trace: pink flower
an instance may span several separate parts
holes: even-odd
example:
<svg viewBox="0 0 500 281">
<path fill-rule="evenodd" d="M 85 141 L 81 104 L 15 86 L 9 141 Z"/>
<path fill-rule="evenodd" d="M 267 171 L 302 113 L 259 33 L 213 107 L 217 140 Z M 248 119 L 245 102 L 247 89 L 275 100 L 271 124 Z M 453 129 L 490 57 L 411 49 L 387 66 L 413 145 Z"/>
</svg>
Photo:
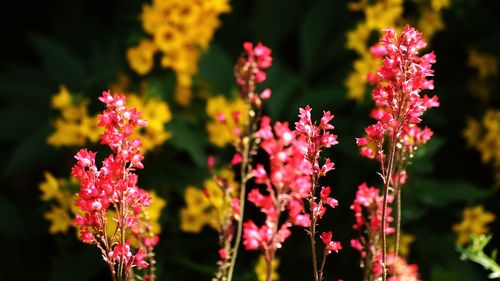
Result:
<svg viewBox="0 0 500 281">
<path fill-rule="evenodd" d="M 326 232 L 324 232 L 321 234 L 321 238 L 323 242 L 325 245 L 325 250 L 328 254 L 332 251 L 338 253 L 338 251 L 342 249 L 341 243 L 336 241 L 332 241 L 332 232 L 330 231 Z"/>
</svg>

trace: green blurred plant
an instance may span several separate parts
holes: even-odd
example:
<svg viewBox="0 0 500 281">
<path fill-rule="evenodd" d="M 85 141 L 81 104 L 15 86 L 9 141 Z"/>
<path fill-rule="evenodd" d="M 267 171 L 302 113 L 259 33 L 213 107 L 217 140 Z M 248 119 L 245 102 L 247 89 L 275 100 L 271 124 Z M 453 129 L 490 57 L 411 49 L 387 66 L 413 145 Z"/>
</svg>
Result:
<svg viewBox="0 0 500 281">
<path fill-rule="evenodd" d="M 496 262 L 497 254 L 497 249 L 493 250 L 489 256 L 484 251 L 493 236 L 491 233 L 486 235 L 472 236 L 472 242 L 465 248 L 457 246 L 457 250 L 462 254 L 461 257 L 462 260 L 469 260 L 476 263 L 481 265 L 487 270 L 492 272 L 487 276 L 491 279 L 500 279 L 500 265 Z"/>
</svg>

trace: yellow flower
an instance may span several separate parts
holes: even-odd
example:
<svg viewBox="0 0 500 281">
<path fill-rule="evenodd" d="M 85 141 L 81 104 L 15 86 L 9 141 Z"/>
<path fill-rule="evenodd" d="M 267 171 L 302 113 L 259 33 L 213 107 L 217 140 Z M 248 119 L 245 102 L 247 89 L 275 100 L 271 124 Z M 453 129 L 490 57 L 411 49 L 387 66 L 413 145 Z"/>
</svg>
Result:
<svg viewBox="0 0 500 281">
<path fill-rule="evenodd" d="M 448 8 L 450 5 L 450 0 L 432 0 L 431 3 L 432 9 L 436 11 L 439 11 L 444 8 Z"/>
<path fill-rule="evenodd" d="M 188 208 L 194 213 L 200 213 L 202 212 L 209 207 L 210 207 L 210 202 L 203 192 L 203 191 L 193 186 L 188 186 L 185 191 L 185 200 Z"/>
<path fill-rule="evenodd" d="M 463 132 L 463 135 L 467 142 L 469 146 L 476 146 L 480 140 L 481 131 L 481 127 L 480 123 L 476 120 L 469 117 L 466 121 L 467 125 Z"/>
<path fill-rule="evenodd" d="M 222 147 L 226 146 L 228 144 L 234 144 L 238 139 L 234 132 L 237 128 L 241 130 L 248 121 L 248 111 L 247 106 L 241 98 L 238 98 L 232 101 L 228 101 L 224 96 L 217 96 L 208 99 L 206 107 L 207 115 L 213 119 L 207 124 L 207 129 L 210 141 L 217 146 Z M 233 114 L 238 114 L 240 119 L 238 123 L 233 119 Z M 216 116 L 224 116 L 225 121 L 218 120 Z"/>
<path fill-rule="evenodd" d="M 421 16 L 418 21 L 418 25 L 419 31 L 423 33 L 425 37 L 429 39 L 432 38 L 435 33 L 444 29 L 445 25 L 442 19 L 442 15 L 441 12 L 434 11 L 430 9 L 424 9 Z"/>
<path fill-rule="evenodd" d="M 50 234 L 55 234 L 60 232 L 62 233 L 66 233 L 68 229 L 72 226 L 72 220 L 69 215 L 67 211 L 64 208 L 56 206 L 52 206 L 52 209 L 44 214 L 44 218 L 50 221 L 51 223 L 49 230 Z"/>
<path fill-rule="evenodd" d="M 488 77 L 496 76 L 498 72 L 497 64 L 498 65 L 497 59 L 495 56 L 479 53 L 476 49 L 471 49 L 469 52 L 468 63 L 470 67 L 477 69 L 480 78 L 485 79 Z"/>
<path fill-rule="evenodd" d="M 151 195 L 152 199 L 152 203 L 149 207 L 145 209 L 145 213 L 151 223 L 152 228 L 152 232 L 155 234 L 159 234 L 161 231 L 161 226 L 159 221 L 162 213 L 163 208 L 166 206 L 167 202 L 162 198 L 157 195 L 154 191 L 150 191 L 149 194 Z"/>
<path fill-rule="evenodd" d="M 143 128 L 138 128 L 134 136 L 142 139 L 142 151 L 145 153 L 163 144 L 167 140 L 171 138 L 171 133 L 165 130 L 165 126 L 172 118 L 170 109 L 166 102 L 158 98 L 149 98 L 142 96 L 143 97 L 133 94 L 129 94 L 127 97 L 127 104 L 130 108 L 134 108 L 142 113 L 141 118 L 148 121 L 148 125 Z"/>
<path fill-rule="evenodd" d="M 413 242 L 414 242 L 416 238 L 414 235 L 403 233 L 402 232 L 400 236 L 399 247 L 399 252 L 398 254 L 405 257 L 409 255 L 410 251 L 410 247 Z M 395 245 L 396 241 L 395 240 L 395 235 L 394 238 L 394 242 L 389 245 L 390 252 L 394 252 L 395 250 Z"/>
<path fill-rule="evenodd" d="M 478 235 L 488 233 L 489 229 L 487 225 L 495 220 L 495 216 L 492 212 L 485 211 L 482 205 L 480 205 L 473 207 L 463 209 L 463 220 L 453 226 L 453 231 L 458 235 L 457 240 L 457 244 L 463 246 L 468 243 L 471 239 L 473 235 Z"/>
<path fill-rule="evenodd" d="M 144 75 L 150 72 L 153 67 L 154 63 L 154 55 L 156 51 L 156 46 L 151 40 L 142 39 L 137 47 L 129 48 L 127 51 L 127 59 L 129 64 L 132 69 L 140 75 Z"/>
<path fill-rule="evenodd" d="M 52 199 L 58 199 L 62 197 L 63 196 L 61 192 L 58 180 L 49 172 L 45 171 L 47 172 L 44 172 L 45 181 L 39 184 L 39 188 L 42 193 L 41 200 L 44 201 L 48 201 Z"/>
<path fill-rule="evenodd" d="M 60 109 L 65 108 L 72 105 L 72 99 L 70 94 L 66 87 L 62 85 L 61 84 L 59 93 L 55 94 L 52 98 L 51 104 L 53 108 Z"/>
<path fill-rule="evenodd" d="M 257 280 L 260 281 L 266 281 L 267 273 L 267 264 L 264 256 L 260 256 L 260 257 L 256 265 L 254 270 L 257 276 Z M 271 267 L 272 267 L 271 280 L 275 280 L 273 281 L 279 280 L 279 275 L 277 271 L 277 270 L 279 266 L 279 259 L 275 258 L 274 257 Z"/>
<path fill-rule="evenodd" d="M 206 216 L 202 213 L 196 212 L 191 209 L 185 208 L 184 208 L 180 210 L 180 217 L 181 223 L 180 227 L 182 231 L 186 232 L 195 233 L 199 233 L 207 222 L 207 216 Z"/>
<path fill-rule="evenodd" d="M 191 102 L 191 77 L 197 73 L 197 66 L 200 55 L 200 48 L 203 49 L 207 48 L 212 38 L 215 31 L 220 24 L 219 15 L 230 11 L 229 0 L 156 0 L 150 5 L 144 5 L 141 17 L 143 28 L 149 35 L 153 37 L 153 41 L 156 46 L 162 53 L 161 65 L 165 68 L 170 68 L 174 70 L 177 79 L 176 100 L 179 104 L 186 106 Z"/>
</svg>

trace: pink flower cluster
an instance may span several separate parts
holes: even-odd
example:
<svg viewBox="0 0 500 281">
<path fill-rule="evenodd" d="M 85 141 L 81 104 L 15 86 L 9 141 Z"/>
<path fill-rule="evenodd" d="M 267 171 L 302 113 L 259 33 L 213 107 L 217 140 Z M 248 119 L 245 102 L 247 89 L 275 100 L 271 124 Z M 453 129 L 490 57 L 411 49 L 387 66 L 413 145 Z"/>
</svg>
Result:
<svg viewBox="0 0 500 281">
<path fill-rule="evenodd" d="M 248 200 L 261 209 L 266 216 L 264 225 L 258 228 L 253 221 L 247 221 L 244 225 L 243 244 L 247 250 L 261 249 L 266 253 L 274 253 L 291 234 L 289 227 L 296 225 L 307 227 L 310 223 L 310 215 L 305 213 L 303 201 L 309 194 L 311 186 L 309 175 L 313 169 L 304 157 L 303 150 L 306 144 L 302 140 L 297 138 L 286 122 L 277 122 L 271 128 L 270 117 L 263 116 L 260 129 L 257 133 L 261 141 L 260 146 L 268 153 L 270 161 L 270 172 L 269 175 L 262 164 L 258 164 L 253 171 L 255 183 L 264 185 L 267 193 L 263 194 L 255 187 L 248 195 Z M 286 209 L 289 215 L 283 223 L 279 224 L 281 215 Z"/>
<path fill-rule="evenodd" d="M 355 212 L 355 223 L 352 228 L 361 232 L 368 231 L 371 237 L 375 237 L 379 234 L 382 220 L 382 209 L 383 199 L 378 188 L 372 187 L 368 187 L 367 183 L 362 183 L 358 188 L 354 201 L 350 208 Z M 389 225 L 394 220 L 390 215 L 392 209 L 388 207 L 386 215 L 386 220 L 385 233 L 390 234 L 394 233 L 395 229 Z M 389 195 L 387 199 L 390 204 L 393 200 L 393 196 Z"/>
<path fill-rule="evenodd" d="M 408 264 L 405 258 L 393 254 L 389 254 L 387 258 L 388 270 L 388 281 L 420 281 L 419 276 L 419 270 L 417 264 Z M 375 277 L 378 278 L 382 276 L 383 270 L 382 264 L 380 263 L 381 257 L 381 253 L 378 253 L 378 257 L 373 269 Z"/>
<path fill-rule="evenodd" d="M 294 225 L 311 229 L 312 225 L 316 226 L 317 222 L 326 213 L 326 206 L 333 208 L 337 206 L 339 202 L 330 196 L 331 191 L 330 187 L 322 187 L 317 198 L 314 192 L 320 178 L 333 169 L 335 164 L 328 159 L 321 165 L 319 163 L 320 153 L 323 148 L 327 148 L 337 144 L 337 136 L 328 132 L 334 127 L 329 123 L 334 117 L 328 112 L 324 112 L 319 124 L 313 123 L 311 119 L 311 108 L 307 105 L 304 109 L 300 108 L 299 121 L 295 123 L 295 130 L 291 130 L 286 122 L 276 122 L 272 127 L 270 117 L 262 116 L 260 128 L 257 134 L 260 140 L 260 146 L 269 156 L 269 174 L 263 164 L 257 164 L 253 170 L 255 183 L 264 186 L 266 191 L 264 194 L 257 188 L 252 189 L 248 195 L 248 199 L 265 214 L 265 222 L 260 228 L 251 220 L 244 224 L 243 244 L 247 250 L 262 250 L 268 263 L 272 260 L 277 249 L 281 248 L 282 244 L 291 234 L 290 227 Z M 321 238 L 325 246 L 324 258 L 333 251 L 337 252 L 342 248 L 339 242 L 332 241 L 332 231 L 322 233 Z M 304 207 L 304 202 L 308 202 L 308 209 Z"/>
<path fill-rule="evenodd" d="M 376 107 L 371 113 L 371 117 L 378 121 L 374 124 L 369 126 L 365 129 L 366 137 L 356 139 L 358 146 L 362 146 L 361 155 L 370 158 L 375 158 L 378 152 L 380 157 L 384 157 L 382 147 L 385 136 L 395 137 L 409 152 L 416 145 L 423 144 L 429 140 L 433 132 L 428 128 L 422 129 L 417 126 L 421 121 L 421 116 L 428 108 L 440 106 L 436 95 L 430 98 L 426 95 L 420 96 L 421 90 L 430 90 L 434 88 L 433 80 L 428 80 L 427 77 L 433 76 L 432 65 L 436 60 L 433 52 L 422 56 L 418 55 L 419 51 L 427 45 L 423 39 L 421 33 L 407 25 L 399 37 L 397 37 L 395 31 L 391 29 L 384 30 L 384 35 L 380 42 L 381 44 L 371 48 L 372 53 L 375 58 L 383 58 L 383 63 L 376 76 L 372 76 L 369 80 L 374 83 L 378 83 L 372 94 Z"/>
<path fill-rule="evenodd" d="M 114 153 L 102 160 L 102 168 L 97 168 L 95 161 L 96 153 L 82 148 L 75 156 L 77 162 L 72 169 L 72 174 L 80 183 L 81 188 L 77 195 L 78 199 L 75 203 L 84 214 L 84 216 L 76 215 L 75 224 L 81 228 L 81 238 L 83 242 L 97 245 L 101 251 L 112 272 L 113 276 L 127 273 L 115 272 L 115 265 L 120 265 L 123 270 L 133 267 L 147 267 L 148 263 L 144 259 L 147 255 L 145 249 L 139 249 L 134 256 L 130 249 L 130 243 L 125 238 L 125 233 L 129 232 L 139 238 L 140 243 L 150 250 L 158 241 L 158 237 L 147 236 L 137 227 L 143 208 L 151 205 L 151 198 L 147 192 L 137 187 L 138 176 L 134 173 L 134 169 L 143 169 L 143 157 L 140 153 L 141 140 L 130 138 L 136 127 L 146 125 L 145 121 L 139 119 L 140 113 L 133 109 L 126 108 L 124 95 L 117 94 L 112 95 L 106 90 L 99 99 L 106 104 L 107 109 L 99 117 L 98 125 L 105 128 L 105 132 L 101 136 L 102 144 L 108 145 Z M 115 233 L 107 233 L 108 210 L 114 210 L 117 227 Z"/>
<path fill-rule="evenodd" d="M 337 139 L 337 135 L 331 134 L 330 130 L 334 130 L 334 126 L 330 123 L 334 117 L 329 111 L 324 112 L 319 124 L 313 123 L 311 117 L 311 108 L 307 106 L 303 109 L 299 108 L 299 122 L 295 122 L 295 132 L 298 138 L 302 140 L 306 145 L 303 153 L 304 153 L 306 160 L 312 168 L 310 176 L 312 183 L 312 187 L 308 199 L 309 212 L 312 216 L 312 226 L 309 230 L 311 235 L 315 236 L 316 232 L 315 227 L 326 211 L 326 206 L 334 208 L 338 205 L 338 201 L 330 196 L 331 190 L 329 186 L 322 186 L 318 198 L 316 194 L 316 188 L 319 187 L 319 179 L 324 176 L 330 171 L 334 169 L 334 163 L 327 157 L 324 163 L 320 166 L 320 154 L 324 148 L 329 148 L 338 143 Z M 331 241 L 332 236 L 330 232 L 323 232 L 321 237 L 326 249 L 331 249 L 326 252 L 328 254 L 332 251 L 338 252 L 341 248 L 340 243 Z"/>
<path fill-rule="evenodd" d="M 243 47 L 247 56 L 241 56 L 235 66 L 236 83 L 240 86 L 242 95 L 250 101 L 253 106 L 260 107 L 263 100 L 269 99 L 271 95 L 271 90 L 267 88 L 259 94 L 256 93 L 256 85 L 265 81 L 267 76 L 264 70 L 270 68 L 272 64 L 271 50 L 260 42 L 255 46 L 250 42 L 244 42 Z"/>
</svg>

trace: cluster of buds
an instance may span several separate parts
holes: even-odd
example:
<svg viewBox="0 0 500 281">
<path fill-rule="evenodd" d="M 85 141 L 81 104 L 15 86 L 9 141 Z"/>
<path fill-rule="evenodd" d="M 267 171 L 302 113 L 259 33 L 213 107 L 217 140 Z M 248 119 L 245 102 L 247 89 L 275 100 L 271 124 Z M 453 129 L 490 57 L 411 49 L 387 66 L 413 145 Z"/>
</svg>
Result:
<svg viewBox="0 0 500 281">
<path fill-rule="evenodd" d="M 267 88 L 260 93 L 260 94 L 256 92 L 256 86 L 266 80 L 267 76 L 264 70 L 269 68 L 272 64 L 271 50 L 260 42 L 255 46 L 250 42 L 245 42 L 243 45 L 246 55 L 240 57 L 237 62 L 234 69 L 237 83 L 240 86 L 242 97 L 250 102 L 255 107 L 260 108 L 263 100 L 269 99 L 271 95 L 271 90 Z"/>
<path fill-rule="evenodd" d="M 118 94 L 111 95 L 106 90 L 99 99 L 106 104 L 107 109 L 100 115 L 98 125 L 104 127 L 105 131 L 101 136 L 102 144 L 108 145 L 113 152 L 102 161 L 102 165 L 100 169 L 96 166 L 95 159 L 96 153 L 82 149 L 75 155 L 77 162 L 72 169 L 72 174 L 80 183 L 80 187 L 75 204 L 79 207 L 83 215 L 76 215 L 75 224 L 81 228 L 81 240 L 86 243 L 95 244 L 99 249 L 115 280 L 126 280 L 134 267 L 145 268 L 150 264 L 144 260 L 149 259 L 150 263 L 154 263 L 152 250 L 158 241 L 158 237 L 153 235 L 150 227 L 143 227 L 147 222 L 142 214 L 145 208 L 151 205 L 151 196 L 144 190 L 137 186 L 138 176 L 134 173 L 135 169 L 143 169 L 143 157 L 140 153 L 141 143 L 140 139 L 130 138 L 136 127 L 146 126 L 146 121 L 139 119 L 141 114 L 134 109 L 126 109 L 125 96 Z M 130 234 L 137 240 L 138 249 L 134 255 L 131 249 Z M 155 277 L 152 270 L 144 276 L 151 281 Z M 108 224 L 116 224 L 116 228 L 110 233 L 108 229 Z M 111 213 L 113 222 L 108 221 Z"/>
</svg>

